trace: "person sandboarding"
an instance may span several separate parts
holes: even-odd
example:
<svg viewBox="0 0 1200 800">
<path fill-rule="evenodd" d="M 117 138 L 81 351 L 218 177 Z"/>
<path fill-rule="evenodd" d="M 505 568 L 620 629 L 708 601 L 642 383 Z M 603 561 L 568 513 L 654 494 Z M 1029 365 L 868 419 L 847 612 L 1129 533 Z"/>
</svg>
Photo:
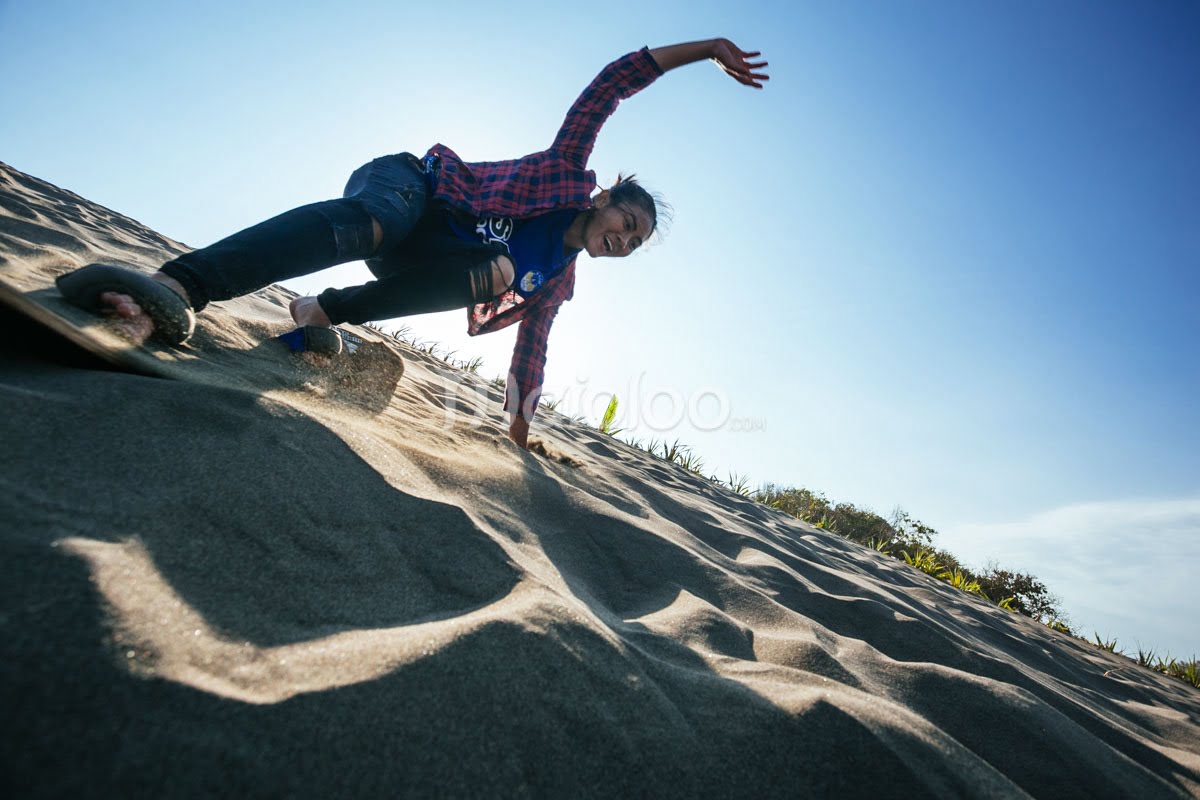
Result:
<svg viewBox="0 0 1200 800">
<path fill-rule="evenodd" d="M 509 437 L 524 448 L 541 393 L 549 332 L 561 304 L 573 296 L 576 257 L 583 251 L 593 258 L 630 256 L 657 230 L 660 202 L 630 176 L 595 194 L 597 176 L 586 167 L 601 126 L 619 104 L 674 68 L 709 58 L 739 83 L 761 89 L 767 63 L 723 38 L 634 51 L 606 65 L 572 105 L 549 148 L 514 160 L 469 163 L 440 143 L 421 157 L 405 152 L 378 158 L 352 172 L 342 198 L 299 207 L 166 263 L 152 276 L 114 265 L 92 264 L 57 279 L 62 296 L 76 305 L 120 317 L 140 334 L 177 346 L 191 336 L 197 314 L 210 302 L 233 299 L 275 283 L 350 261 L 364 260 L 375 279 L 361 286 L 327 289 L 317 296 L 295 298 L 289 313 L 303 331 L 466 307 L 470 335 L 489 333 L 519 322 L 504 407 L 510 415 Z"/>
</svg>

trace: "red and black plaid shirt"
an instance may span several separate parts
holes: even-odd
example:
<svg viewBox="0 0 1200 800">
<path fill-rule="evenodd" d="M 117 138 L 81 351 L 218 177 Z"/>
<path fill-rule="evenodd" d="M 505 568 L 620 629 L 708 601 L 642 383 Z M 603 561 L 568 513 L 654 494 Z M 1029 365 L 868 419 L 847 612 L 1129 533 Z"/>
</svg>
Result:
<svg viewBox="0 0 1200 800">
<path fill-rule="evenodd" d="M 601 127 L 622 100 L 642 90 L 663 73 L 645 47 L 609 63 L 574 102 L 549 149 L 508 161 L 467 163 L 443 144 L 434 145 L 427 153 L 440 158 L 441 167 L 433 197 L 477 218 L 493 216 L 523 218 L 566 208 L 587 209 L 597 185 L 595 173 L 585 167 Z M 509 376 L 505 410 L 518 412 L 529 421 L 534 417 L 541 394 L 550 328 L 561 304 L 573 296 L 575 265 L 574 257 L 526 301 L 511 290 L 489 302 L 469 308 L 469 336 L 491 332 L 520 321 Z"/>
</svg>

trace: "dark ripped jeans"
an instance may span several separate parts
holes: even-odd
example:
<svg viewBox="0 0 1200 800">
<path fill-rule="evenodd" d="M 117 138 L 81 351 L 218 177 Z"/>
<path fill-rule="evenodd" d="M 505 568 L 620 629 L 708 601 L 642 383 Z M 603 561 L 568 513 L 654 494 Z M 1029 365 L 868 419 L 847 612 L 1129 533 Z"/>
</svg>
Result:
<svg viewBox="0 0 1200 800">
<path fill-rule="evenodd" d="M 161 271 L 178 281 L 186 290 L 197 312 L 210 302 L 233 299 L 278 282 L 351 261 L 364 260 L 378 280 L 345 289 L 328 289 L 319 295 L 319 303 L 333 323 L 355 323 L 465 307 L 490 297 L 491 273 L 487 252 L 475 252 L 473 259 L 428 260 L 420 269 L 398 256 L 429 206 L 427 177 L 418 158 L 408 153 L 380 157 L 353 172 L 341 198 L 302 206 L 163 264 Z M 380 248 L 375 251 L 372 218 L 379 222 L 383 234 Z"/>
</svg>

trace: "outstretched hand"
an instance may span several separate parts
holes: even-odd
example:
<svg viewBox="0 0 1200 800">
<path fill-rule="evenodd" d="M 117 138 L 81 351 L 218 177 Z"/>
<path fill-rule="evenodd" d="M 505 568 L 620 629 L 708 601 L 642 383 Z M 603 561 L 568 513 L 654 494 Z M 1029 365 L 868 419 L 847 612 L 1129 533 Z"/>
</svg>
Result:
<svg viewBox="0 0 1200 800">
<path fill-rule="evenodd" d="M 767 66 L 768 62 L 764 61 L 752 62 L 752 58 L 761 57 L 761 51 L 746 52 L 740 49 L 728 39 L 715 39 L 713 43 L 713 51 L 712 60 L 726 73 L 742 84 L 759 89 L 763 88 L 762 81 L 769 80 L 769 76 L 757 71 Z"/>
</svg>

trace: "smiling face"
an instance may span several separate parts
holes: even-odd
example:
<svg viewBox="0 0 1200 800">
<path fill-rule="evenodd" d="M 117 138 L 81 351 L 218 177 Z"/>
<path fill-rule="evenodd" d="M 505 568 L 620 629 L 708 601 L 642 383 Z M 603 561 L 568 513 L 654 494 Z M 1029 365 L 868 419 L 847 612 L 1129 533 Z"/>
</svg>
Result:
<svg viewBox="0 0 1200 800">
<path fill-rule="evenodd" d="M 595 196 L 592 209 L 581 214 L 582 222 L 575 244 L 586 251 L 590 257 L 624 257 L 636 250 L 653 232 L 651 217 L 647 211 L 634 203 L 611 203 L 608 189 Z"/>
</svg>

